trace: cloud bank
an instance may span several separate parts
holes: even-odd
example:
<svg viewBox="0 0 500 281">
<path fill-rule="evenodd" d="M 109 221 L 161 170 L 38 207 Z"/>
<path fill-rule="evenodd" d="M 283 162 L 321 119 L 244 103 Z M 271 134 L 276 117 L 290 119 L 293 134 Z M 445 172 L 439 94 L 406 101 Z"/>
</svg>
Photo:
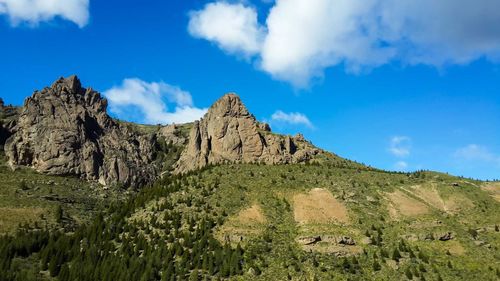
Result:
<svg viewBox="0 0 500 281">
<path fill-rule="evenodd" d="M 153 82 L 149 83 L 136 78 L 129 78 L 123 80 L 122 84 L 106 91 L 102 94 L 108 99 L 110 106 L 110 110 L 120 118 L 126 119 L 132 116 L 131 111 L 137 110 L 142 119 L 139 122 L 150 124 L 160 124 L 183 123 L 189 122 L 200 119 L 206 112 L 207 108 L 198 108 L 193 105 L 192 97 L 190 93 L 182 90 L 178 87 L 167 84 L 163 82 Z M 168 104 L 174 105 L 174 111 L 168 111 Z"/>
<path fill-rule="evenodd" d="M 36 25 L 42 22 L 52 20 L 57 17 L 73 22 L 81 28 L 87 24 L 89 19 L 89 0 L 0 0 L 0 15 L 4 14 L 9 17 L 10 22 L 14 27 L 22 23 L 27 23 L 31 25 Z"/>
<path fill-rule="evenodd" d="M 322 77 L 324 69 L 341 64 L 349 72 L 358 72 L 396 61 L 404 65 L 423 64 L 441 67 L 451 64 L 465 64 L 483 57 L 495 62 L 500 61 L 500 2 L 496 0 L 404 0 L 277 0 L 270 10 L 265 23 L 258 23 L 256 9 L 239 3 L 235 4 L 224 1 L 219 1 L 207 4 L 203 9 L 190 13 L 189 31 L 192 36 L 213 42 L 220 48 L 230 53 L 241 53 L 255 57 L 259 68 L 268 73 L 277 79 L 287 81 L 298 87 L 306 87 L 313 78 Z"/>
</svg>

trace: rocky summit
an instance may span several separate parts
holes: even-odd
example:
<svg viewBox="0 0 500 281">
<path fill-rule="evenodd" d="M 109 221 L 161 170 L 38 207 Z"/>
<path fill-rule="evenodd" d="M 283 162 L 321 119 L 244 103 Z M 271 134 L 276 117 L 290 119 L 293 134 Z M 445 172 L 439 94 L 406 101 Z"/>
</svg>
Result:
<svg viewBox="0 0 500 281">
<path fill-rule="evenodd" d="M 107 101 L 97 92 L 90 88 L 83 88 L 77 76 L 57 79 L 53 85 L 35 93 L 27 99 L 21 108 L 6 107 L 2 104 L 0 109 L 7 118 L 2 119 L 4 147 L 9 164 L 14 169 L 19 166 L 29 166 L 42 173 L 54 175 L 72 175 L 107 186 L 115 184 L 137 187 L 151 182 L 168 169 L 178 174 L 204 167 L 210 164 L 242 163 L 286 164 L 306 162 L 321 152 L 299 134 L 295 137 L 272 134 L 269 125 L 260 122 L 250 113 L 237 95 L 233 93 L 226 94 L 212 105 L 204 117 L 193 124 L 160 126 L 147 133 L 140 133 L 123 122 L 116 121 L 107 114 Z M 158 161 L 160 139 L 183 151 L 167 167 Z M 191 126 L 189 134 L 182 135 L 181 130 Z"/>
<path fill-rule="evenodd" d="M 32 96 L 26 99 L 15 126 L 13 135 L 9 137 L 5 144 L 5 150 L 10 165 L 14 168 L 20 165 L 29 166 L 42 173 L 57 175 L 73 175 L 88 180 L 97 181 L 103 185 L 119 184 L 129 186 L 139 186 L 150 181 L 156 177 L 157 173 L 156 168 L 150 164 L 154 156 L 154 137 L 140 135 L 121 125 L 110 117 L 106 112 L 107 102 L 100 94 L 90 88 L 86 89 L 82 87 L 79 79 L 75 76 L 58 79 L 52 86 L 35 92 Z"/>
<path fill-rule="evenodd" d="M 188 144 L 176 165 L 175 172 L 182 173 L 203 167 L 209 164 L 238 163 L 252 163 L 281 164 L 305 162 L 321 151 L 307 141 L 300 135 L 294 137 L 272 134 L 268 125 L 257 121 L 254 116 L 250 113 L 236 94 L 230 93 L 225 95 L 212 105 L 204 117 L 199 121 L 195 122 L 190 132 Z"/>
</svg>

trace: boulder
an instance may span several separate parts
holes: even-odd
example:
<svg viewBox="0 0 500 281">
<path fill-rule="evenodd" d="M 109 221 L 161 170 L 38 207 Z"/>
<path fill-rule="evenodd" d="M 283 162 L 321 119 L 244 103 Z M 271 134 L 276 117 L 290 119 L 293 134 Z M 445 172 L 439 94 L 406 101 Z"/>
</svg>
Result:
<svg viewBox="0 0 500 281">
<path fill-rule="evenodd" d="M 450 240 L 454 238 L 451 232 L 447 232 L 447 233 L 440 235 L 439 240 L 442 241 L 446 241 Z"/>
<path fill-rule="evenodd" d="M 345 245 L 350 245 L 348 246 L 356 245 L 356 242 L 352 238 L 345 236 L 341 237 L 338 241 L 338 244 Z"/>
<path fill-rule="evenodd" d="M 298 242 L 303 245 L 312 245 L 322 241 L 322 240 L 321 236 L 313 236 L 311 237 L 302 237 L 298 239 Z"/>
</svg>

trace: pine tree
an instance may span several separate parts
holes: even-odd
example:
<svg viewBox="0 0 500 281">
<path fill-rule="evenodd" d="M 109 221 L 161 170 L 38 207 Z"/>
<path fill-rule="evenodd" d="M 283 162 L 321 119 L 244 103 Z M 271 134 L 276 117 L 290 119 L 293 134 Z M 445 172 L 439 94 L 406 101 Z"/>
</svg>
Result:
<svg viewBox="0 0 500 281">
<path fill-rule="evenodd" d="M 399 262 L 399 260 L 401 257 L 399 250 L 397 249 L 398 248 L 394 249 L 392 257 L 392 259 L 396 261 L 397 262 Z"/>
<path fill-rule="evenodd" d="M 198 269 L 194 269 L 191 273 L 189 279 L 189 281 L 198 281 Z"/>
<path fill-rule="evenodd" d="M 408 267 L 405 271 L 405 274 L 407 278 L 411 280 L 412 278 L 413 280 L 413 275 L 410 269 Z"/>
<path fill-rule="evenodd" d="M 57 223 L 60 223 L 62 220 L 63 215 L 63 211 L 61 205 L 57 205 L 55 212 L 55 219 Z"/>
<path fill-rule="evenodd" d="M 70 273 L 69 268 L 67 263 L 65 263 L 61 268 L 60 273 L 59 271 L 58 279 L 61 281 L 70 281 Z"/>
<path fill-rule="evenodd" d="M 57 262 L 57 258 L 54 254 L 50 260 L 49 267 L 48 267 L 50 274 L 51 277 L 54 277 L 58 275 L 59 273 L 60 268 Z"/>
</svg>

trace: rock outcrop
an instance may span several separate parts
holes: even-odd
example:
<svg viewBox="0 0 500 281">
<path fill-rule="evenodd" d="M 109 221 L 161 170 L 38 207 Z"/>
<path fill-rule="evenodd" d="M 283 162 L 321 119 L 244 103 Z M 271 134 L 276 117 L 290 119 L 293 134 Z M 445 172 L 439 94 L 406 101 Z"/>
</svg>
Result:
<svg viewBox="0 0 500 281">
<path fill-rule="evenodd" d="M 19 113 L 19 108 L 15 107 L 11 105 L 5 105 L 3 99 L 0 98 L 0 145 L 3 146 L 8 138 L 14 133 Z"/>
<path fill-rule="evenodd" d="M 180 126 L 175 124 L 171 124 L 171 125 L 164 126 L 160 128 L 158 132 L 158 136 L 163 137 L 166 142 L 178 146 L 182 146 L 186 143 L 187 139 L 183 136 L 182 135 L 180 131 Z"/>
<path fill-rule="evenodd" d="M 294 137 L 272 134 L 268 125 L 257 121 L 253 115 L 249 113 L 247 109 L 236 94 L 231 93 L 225 95 L 210 107 L 205 116 L 199 121 L 195 122 L 190 132 L 189 141 L 175 167 L 174 173 L 183 173 L 203 167 L 209 164 L 238 163 L 255 163 L 276 164 L 295 163 L 304 162 L 310 159 L 320 151 L 300 136 Z"/>
<path fill-rule="evenodd" d="M 12 136 L 5 142 L 5 152 L 9 159 L 9 164 L 14 168 L 19 165 L 29 166 L 42 173 L 58 175 L 73 175 L 88 180 L 97 181 L 103 185 L 120 184 L 127 186 L 138 186 L 146 183 L 156 178 L 158 171 L 152 164 L 154 157 L 154 135 L 140 135 L 115 121 L 106 113 L 107 101 L 101 97 L 99 93 L 89 88 L 84 89 L 76 75 L 68 78 L 57 80 L 51 87 L 35 92 L 32 96 L 26 99 Z"/>
</svg>

